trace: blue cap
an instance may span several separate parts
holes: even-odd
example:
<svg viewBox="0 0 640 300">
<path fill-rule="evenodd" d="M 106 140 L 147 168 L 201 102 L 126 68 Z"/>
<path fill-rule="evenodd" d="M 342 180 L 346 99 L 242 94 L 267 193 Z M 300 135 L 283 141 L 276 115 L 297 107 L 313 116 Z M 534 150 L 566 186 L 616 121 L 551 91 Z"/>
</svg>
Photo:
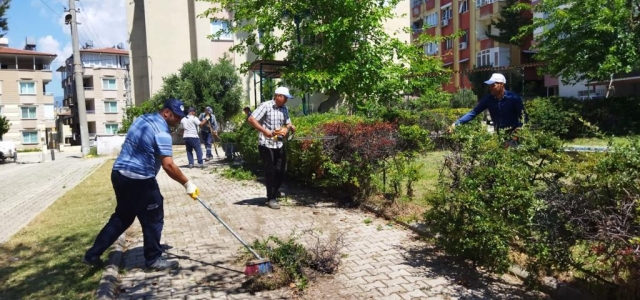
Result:
<svg viewBox="0 0 640 300">
<path fill-rule="evenodd" d="M 173 112 L 173 113 L 182 118 L 185 117 L 184 103 L 181 101 L 177 99 L 173 98 L 170 98 L 164 102 L 164 108 L 167 108 Z"/>
</svg>

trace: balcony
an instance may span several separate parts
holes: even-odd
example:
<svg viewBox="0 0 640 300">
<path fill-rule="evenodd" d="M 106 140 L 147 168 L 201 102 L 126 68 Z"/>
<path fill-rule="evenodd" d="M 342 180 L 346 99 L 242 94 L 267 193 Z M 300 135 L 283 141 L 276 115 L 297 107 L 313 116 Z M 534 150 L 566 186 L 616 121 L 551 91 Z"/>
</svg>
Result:
<svg viewBox="0 0 640 300">
<path fill-rule="evenodd" d="M 95 98 L 95 94 L 94 87 L 90 86 L 91 87 L 84 87 L 84 91 L 85 99 L 90 98 Z"/>
<path fill-rule="evenodd" d="M 70 107 L 65 106 L 63 107 L 59 107 L 57 110 L 57 115 L 62 116 L 70 116 L 72 115 L 72 111 Z"/>
</svg>

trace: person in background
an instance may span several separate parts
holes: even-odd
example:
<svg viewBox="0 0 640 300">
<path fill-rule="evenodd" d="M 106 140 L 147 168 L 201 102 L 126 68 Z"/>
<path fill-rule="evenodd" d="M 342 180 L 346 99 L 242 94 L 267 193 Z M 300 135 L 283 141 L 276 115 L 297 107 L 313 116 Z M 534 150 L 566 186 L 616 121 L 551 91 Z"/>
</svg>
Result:
<svg viewBox="0 0 640 300">
<path fill-rule="evenodd" d="M 251 115 L 247 120 L 253 127 L 259 131 L 259 144 L 258 149 L 265 166 L 265 174 L 267 194 L 267 205 L 271 208 L 276 209 L 280 209 L 277 199 L 281 194 L 279 190 L 284 178 L 285 167 L 286 163 L 286 153 L 283 145 L 283 138 L 286 138 L 288 130 L 295 131 L 295 127 L 291 122 L 286 104 L 287 100 L 292 98 L 287 87 L 278 87 L 274 94 L 274 99 L 269 101 L 263 102 Z"/>
<path fill-rule="evenodd" d="M 135 119 L 127 133 L 122 149 L 113 166 L 111 179 L 117 202 L 115 210 L 108 222 L 99 233 L 92 246 L 84 255 L 83 262 L 94 267 L 102 267 L 103 263 L 100 257 L 133 222 L 137 216 L 142 228 L 144 241 L 143 248 L 146 268 L 154 271 L 178 268 L 179 262 L 166 260 L 162 255 L 163 249 L 160 243 L 164 220 L 163 197 L 157 182 L 156 177 L 162 166 L 169 177 L 181 184 L 185 189 L 187 194 L 195 200 L 200 192 L 198 187 L 183 174 L 172 158 L 172 140 L 169 127 L 177 126 L 185 115 L 183 102 L 172 98 L 165 101 L 163 108 L 158 112 L 143 115 Z"/>
<path fill-rule="evenodd" d="M 472 120 L 479 114 L 488 109 L 496 131 L 503 130 L 512 135 L 514 141 L 508 141 L 509 146 L 517 142 L 517 130 L 521 128 L 524 123 L 528 122 L 528 117 L 521 97 L 517 94 L 505 89 L 506 79 L 504 75 L 499 73 L 495 73 L 484 83 L 490 86 L 490 93 L 484 96 L 480 101 L 473 109 L 453 123 L 449 128 L 449 132 L 453 132 L 456 126 L 466 123 Z"/>
<path fill-rule="evenodd" d="M 198 166 L 199 168 L 204 168 L 200 138 L 199 139 L 198 131 L 200 123 L 201 123 L 195 115 L 195 108 L 189 108 L 187 116 L 181 120 L 181 125 L 183 132 L 183 140 L 184 138 L 187 153 L 188 163 L 189 163 L 188 167 L 193 169 L 194 163 L 193 154 L 193 150 L 195 150 Z"/>
<path fill-rule="evenodd" d="M 218 126 L 216 119 L 212 112 L 212 107 L 206 107 L 205 112 L 201 113 L 199 119 L 201 122 L 199 125 L 201 129 L 201 134 L 202 142 L 204 142 L 206 150 L 206 156 L 205 160 L 210 160 L 213 158 L 211 150 L 212 145 L 214 141 L 214 136 L 217 136 Z"/>
</svg>

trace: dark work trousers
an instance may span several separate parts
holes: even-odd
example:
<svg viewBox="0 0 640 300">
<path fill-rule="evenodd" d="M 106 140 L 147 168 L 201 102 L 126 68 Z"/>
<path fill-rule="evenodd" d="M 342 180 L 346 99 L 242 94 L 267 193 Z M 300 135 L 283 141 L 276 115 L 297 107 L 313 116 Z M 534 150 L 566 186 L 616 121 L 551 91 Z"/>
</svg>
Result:
<svg viewBox="0 0 640 300">
<path fill-rule="evenodd" d="M 202 131 L 201 133 L 201 137 L 202 141 L 205 145 L 206 152 L 206 156 L 207 158 L 211 158 L 212 156 L 212 151 L 213 135 L 209 132 Z"/>
<path fill-rule="evenodd" d="M 267 193 L 267 200 L 276 199 L 278 190 L 280 187 L 283 181 L 285 173 L 286 155 L 284 147 L 277 149 L 273 149 L 262 146 L 259 146 L 258 150 L 264 163 L 265 171 L 265 177 Z"/>
<path fill-rule="evenodd" d="M 195 150 L 196 154 L 197 161 L 199 165 L 203 165 L 202 149 L 200 141 L 200 139 L 196 137 L 188 137 L 184 139 L 186 147 L 188 161 L 189 165 L 193 165 L 194 163 L 193 155 L 192 150 Z"/>
<path fill-rule="evenodd" d="M 116 196 L 117 205 L 114 212 L 108 222 L 99 233 L 93 245 L 87 252 L 85 256 L 91 259 L 100 257 L 133 222 L 137 216 L 141 225 L 143 233 L 145 265 L 148 267 L 152 264 L 161 256 L 163 251 L 160 242 L 164 222 L 163 201 L 163 197 L 161 194 L 155 177 L 147 179 L 131 179 L 121 174 L 114 169 L 111 174 L 111 180 Z"/>
</svg>

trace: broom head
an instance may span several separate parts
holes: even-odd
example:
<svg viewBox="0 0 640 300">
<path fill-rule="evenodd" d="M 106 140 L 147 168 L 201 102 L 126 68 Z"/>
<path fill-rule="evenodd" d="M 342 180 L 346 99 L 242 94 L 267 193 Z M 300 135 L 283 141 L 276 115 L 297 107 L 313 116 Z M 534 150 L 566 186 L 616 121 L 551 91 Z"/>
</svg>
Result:
<svg viewBox="0 0 640 300">
<path fill-rule="evenodd" d="M 251 276 L 270 273 L 273 271 L 271 262 L 267 259 L 258 259 L 247 262 L 245 269 L 245 275 L 250 276 Z"/>
</svg>

